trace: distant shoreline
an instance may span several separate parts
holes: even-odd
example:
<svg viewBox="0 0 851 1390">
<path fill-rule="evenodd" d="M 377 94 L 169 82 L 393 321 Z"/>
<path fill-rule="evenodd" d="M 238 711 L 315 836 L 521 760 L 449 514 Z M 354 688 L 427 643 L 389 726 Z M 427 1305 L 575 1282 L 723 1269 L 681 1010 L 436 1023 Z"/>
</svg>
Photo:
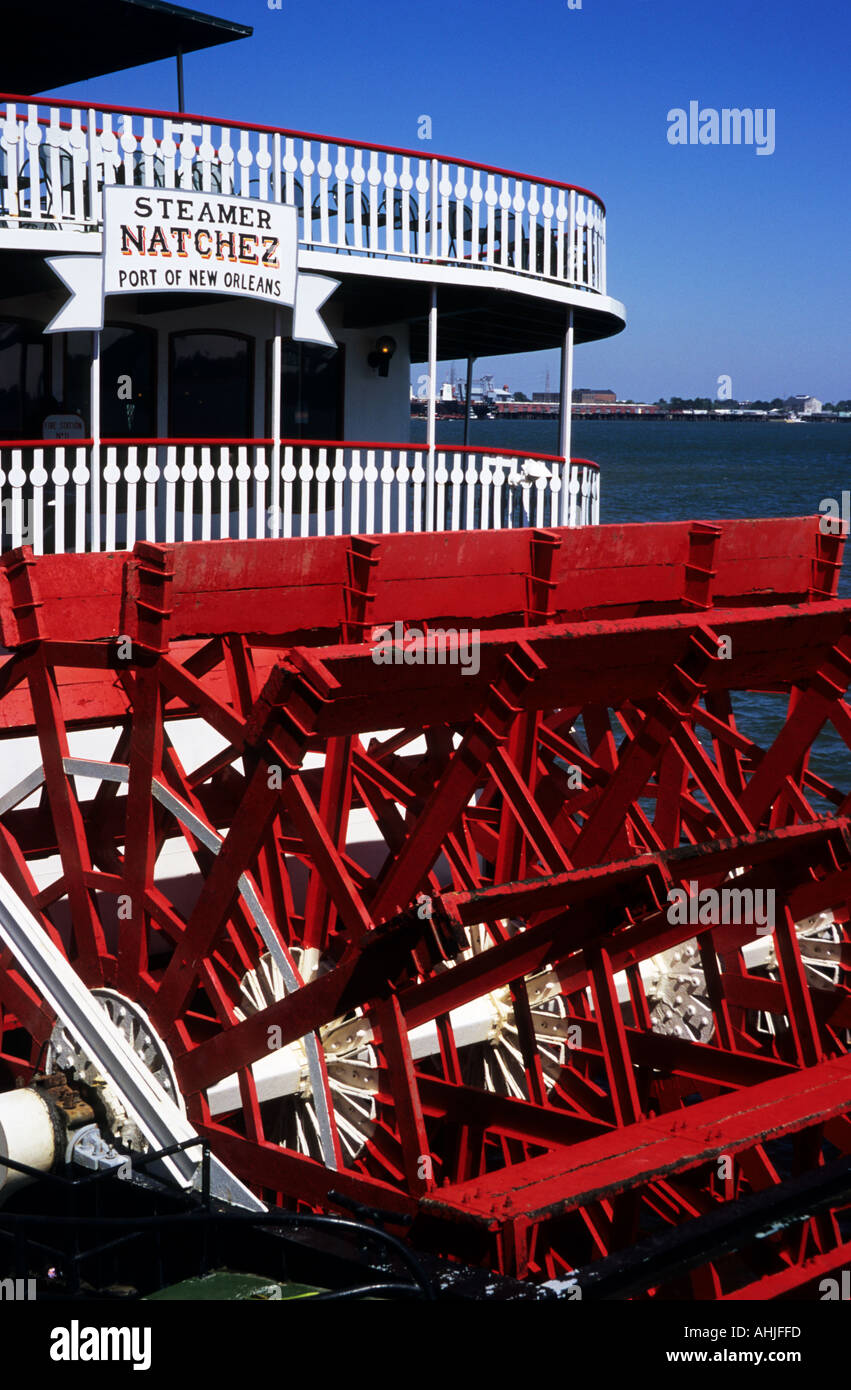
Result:
<svg viewBox="0 0 851 1390">
<path fill-rule="evenodd" d="M 741 415 L 724 412 L 698 414 L 690 412 L 658 412 L 650 413 L 626 412 L 622 413 L 608 412 L 600 414 L 573 410 L 572 421 L 619 422 L 623 421 L 744 424 L 752 425 L 797 424 L 822 425 L 851 424 L 851 415 L 810 418 L 803 417 L 793 421 L 780 417 Z M 493 417 L 485 416 L 470 420 L 470 424 L 515 422 L 519 423 L 557 421 L 558 413 L 529 413 L 498 413 Z M 457 414 L 436 414 L 437 423 L 449 421 L 463 422 L 465 416 Z M 425 423 L 427 418 L 425 414 L 412 413 L 409 419 Z"/>
</svg>

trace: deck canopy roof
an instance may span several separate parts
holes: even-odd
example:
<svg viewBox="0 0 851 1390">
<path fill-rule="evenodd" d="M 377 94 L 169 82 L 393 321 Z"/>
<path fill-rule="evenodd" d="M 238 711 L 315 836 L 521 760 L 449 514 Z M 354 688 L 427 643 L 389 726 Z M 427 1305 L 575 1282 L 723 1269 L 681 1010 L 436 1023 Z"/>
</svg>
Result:
<svg viewBox="0 0 851 1390">
<path fill-rule="evenodd" d="M 0 91 L 31 95 L 114 72 L 248 37 L 253 33 L 253 28 L 158 0 L 85 0 L 85 5 L 75 5 L 66 0 L 39 0 L 38 4 L 20 6 L 16 16 L 16 41 L 0 48 Z"/>
<path fill-rule="evenodd" d="M 467 285 L 440 284 L 438 288 L 438 342 L 440 359 L 489 356 L 533 351 L 564 345 L 567 306 L 563 301 L 500 288 L 490 288 L 480 282 Z M 337 293 L 343 303 L 343 323 L 346 328 L 363 328 L 408 320 L 410 324 L 411 361 L 420 362 L 428 357 L 428 320 L 429 290 L 421 282 L 377 278 L 340 269 L 342 287 Z M 623 330 L 622 306 L 601 296 L 590 294 L 573 296 L 576 345 L 613 336 Z"/>
</svg>

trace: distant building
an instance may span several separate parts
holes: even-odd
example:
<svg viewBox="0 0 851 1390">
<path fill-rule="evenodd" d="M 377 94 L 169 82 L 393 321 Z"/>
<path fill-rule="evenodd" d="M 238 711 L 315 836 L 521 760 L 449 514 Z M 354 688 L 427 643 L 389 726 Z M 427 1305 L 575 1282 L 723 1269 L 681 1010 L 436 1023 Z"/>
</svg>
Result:
<svg viewBox="0 0 851 1390">
<path fill-rule="evenodd" d="M 786 399 L 784 404 L 787 409 L 792 410 L 799 414 L 808 414 L 822 411 L 822 402 L 812 396 L 806 395 L 797 395 Z"/>
<path fill-rule="evenodd" d="M 572 401 L 576 404 L 608 404 L 617 402 L 616 393 L 609 389 L 599 389 L 579 388 L 572 391 Z"/>
<path fill-rule="evenodd" d="M 542 403 L 558 403 L 560 400 L 560 392 L 546 391 L 533 392 L 532 395 L 532 401 Z"/>
</svg>

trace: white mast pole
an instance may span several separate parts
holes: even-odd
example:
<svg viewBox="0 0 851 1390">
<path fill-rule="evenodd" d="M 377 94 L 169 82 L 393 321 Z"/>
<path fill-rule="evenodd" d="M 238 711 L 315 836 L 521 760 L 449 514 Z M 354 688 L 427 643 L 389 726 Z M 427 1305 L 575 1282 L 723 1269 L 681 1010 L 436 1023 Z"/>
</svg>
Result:
<svg viewBox="0 0 851 1390">
<path fill-rule="evenodd" d="M 566 527 L 569 523 L 571 462 L 571 438 L 574 342 L 574 316 L 572 308 L 568 314 L 567 328 L 564 343 L 562 348 L 559 422 L 560 428 L 559 453 L 564 459 L 562 482 L 561 524 Z"/>
<path fill-rule="evenodd" d="M 469 425 L 471 405 L 472 378 L 474 359 L 472 356 L 467 356 L 467 366 L 465 396 L 465 408 L 464 431 L 463 442 L 466 450 L 469 438 Z"/>
</svg>

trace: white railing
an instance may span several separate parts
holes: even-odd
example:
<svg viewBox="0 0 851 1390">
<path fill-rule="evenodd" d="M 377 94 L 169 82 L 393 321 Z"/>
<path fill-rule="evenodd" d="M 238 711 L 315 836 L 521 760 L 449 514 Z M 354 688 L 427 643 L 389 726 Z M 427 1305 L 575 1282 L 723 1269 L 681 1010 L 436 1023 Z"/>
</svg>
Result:
<svg viewBox="0 0 851 1390">
<path fill-rule="evenodd" d="M 193 440 L 10 441 L 0 443 L 0 550 L 29 544 L 37 554 L 132 548 L 138 539 L 161 542 L 519 527 L 579 526 L 599 523 L 599 469 L 592 462 L 496 450 L 437 449 L 431 459 L 426 446 L 347 442 L 197 439 Z"/>
<path fill-rule="evenodd" d="M 0 247 L 4 229 L 100 231 L 103 183 L 228 193 L 297 205 L 302 246 L 345 254 L 500 269 L 605 293 L 605 208 L 596 196 L 581 188 L 418 151 L 398 149 L 253 125 L 239 125 L 201 116 L 120 108 L 102 109 L 66 101 L 46 102 L 0 96 Z"/>
</svg>

